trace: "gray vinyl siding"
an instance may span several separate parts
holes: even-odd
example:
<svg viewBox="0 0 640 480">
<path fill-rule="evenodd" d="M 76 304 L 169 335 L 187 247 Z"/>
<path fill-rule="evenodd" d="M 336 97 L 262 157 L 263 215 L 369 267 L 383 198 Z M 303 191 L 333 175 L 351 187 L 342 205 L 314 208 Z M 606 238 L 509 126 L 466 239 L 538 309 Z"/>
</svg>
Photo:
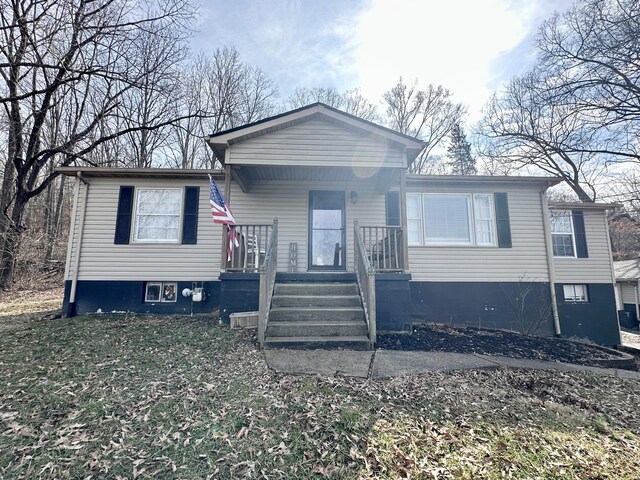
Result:
<svg viewBox="0 0 640 480">
<path fill-rule="evenodd" d="M 306 122 L 237 143 L 230 146 L 229 164 L 257 165 L 338 166 L 364 167 L 368 169 L 382 166 L 391 167 L 405 167 L 404 149 L 381 138 L 352 129 L 342 127 L 321 119 L 313 119 Z"/>
<path fill-rule="evenodd" d="M 635 289 L 638 287 L 628 282 L 619 282 L 622 303 L 627 304 L 636 304 L 636 293 Z"/>
<path fill-rule="evenodd" d="M 584 215 L 585 231 L 589 258 L 555 257 L 554 262 L 557 283 L 614 283 L 613 271 L 609 249 L 609 241 L 604 210 L 585 210 Z"/>
<path fill-rule="evenodd" d="M 79 280 L 184 280 L 201 281 L 217 279 L 220 269 L 222 226 L 213 222 L 210 211 L 208 181 L 182 180 L 104 179 L 92 179 L 87 203 L 79 272 Z M 385 225 L 384 195 L 365 182 L 334 184 L 311 182 L 293 184 L 289 182 L 266 182 L 256 185 L 249 193 L 243 193 L 234 182 L 229 199 L 237 224 L 270 223 L 277 217 L 279 222 L 278 271 L 289 271 L 289 242 L 298 243 L 298 272 L 307 272 L 308 194 L 309 190 L 324 190 L 345 191 L 346 241 L 347 270 L 353 270 L 353 223 L 357 218 L 362 225 Z M 137 187 L 182 188 L 187 185 L 200 186 L 200 199 L 198 223 L 197 245 L 131 243 L 126 245 L 114 245 L 114 237 L 119 187 L 126 184 Z M 77 247 L 80 208 L 78 207 L 73 229 L 74 234 L 70 257 L 74 258 Z M 353 189 L 358 192 L 357 204 L 350 203 L 350 193 Z M 66 279 L 71 279 L 73 261 L 67 264 Z"/>
<path fill-rule="evenodd" d="M 358 220 L 361 225 L 385 225 L 385 195 L 366 182 L 342 183 L 308 182 L 295 183 L 289 182 L 264 182 L 254 186 L 249 193 L 244 193 L 233 182 L 230 201 L 237 224 L 271 223 L 274 218 L 278 218 L 278 271 L 289 271 L 289 242 L 297 242 L 297 272 L 306 272 L 308 265 L 308 221 L 309 191 L 314 190 L 345 191 L 346 250 L 347 270 L 353 270 L 353 236 L 354 220 Z M 350 193 L 354 189 L 358 195 L 357 204 L 351 203 Z"/>
<path fill-rule="evenodd" d="M 413 280 L 420 281 L 470 282 L 469 281 L 487 282 L 510 281 L 548 281 L 548 273 L 540 191 L 536 186 L 523 185 L 507 187 L 503 185 L 492 185 L 460 187 L 441 187 L 425 186 L 419 187 L 414 184 L 407 187 L 408 193 L 418 192 L 427 193 L 484 193 L 507 192 L 508 197 L 512 243 L 512 248 L 465 246 L 409 246 L 409 267 Z"/>
<path fill-rule="evenodd" d="M 220 249 L 221 227 L 212 221 L 209 205 L 209 187 L 206 177 L 202 180 L 164 180 L 95 178 L 90 180 L 89 195 L 87 202 L 80 260 L 79 280 L 184 280 L 201 281 L 217 279 L 220 265 Z M 120 185 L 132 185 L 137 187 L 182 188 L 188 185 L 200 186 L 200 193 L 197 245 L 131 243 L 124 245 L 114 245 L 114 238 L 119 189 Z M 71 257 L 73 259 L 77 248 L 77 230 L 74 235 Z M 66 278 L 70 280 L 70 272 L 74 272 L 72 261 L 67 268 Z M 74 230 L 78 229 L 80 208 L 78 206 Z"/>
</svg>

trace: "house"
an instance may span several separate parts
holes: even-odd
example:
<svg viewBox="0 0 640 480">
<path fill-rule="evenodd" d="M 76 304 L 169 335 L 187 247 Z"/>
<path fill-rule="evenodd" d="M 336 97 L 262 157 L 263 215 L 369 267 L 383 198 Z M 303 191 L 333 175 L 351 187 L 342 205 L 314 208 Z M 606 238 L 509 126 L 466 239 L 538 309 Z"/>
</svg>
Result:
<svg viewBox="0 0 640 480">
<path fill-rule="evenodd" d="M 233 312 L 259 311 L 259 341 L 266 346 L 301 344 L 367 347 L 374 343 L 377 330 L 406 331 L 415 320 L 505 329 L 588 339 L 606 345 L 619 345 L 612 263 L 605 214 L 610 205 L 561 203 L 548 205 L 544 191 L 561 180 L 550 177 L 408 176 L 407 169 L 425 146 L 418 140 L 319 103 L 209 136 L 206 140 L 224 167 L 221 171 L 157 169 L 59 168 L 59 172 L 77 178 L 65 278 L 65 315 L 118 311 L 162 313 L 206 313 L 218 308 L 225 322 Z M 209 208 L 209 174 L 220 186 L 238 224 L 231 229 L 213 222 Z"/>
<path fill-rule="evenodd" d="M 638 327 L 640 316 L 640 258 L 618 261 L 613 262 L 615 271 L 618 305 L 618 309 L 620 312 L 620 322 L 621 326 L 632 329 Z"/>
</svg>

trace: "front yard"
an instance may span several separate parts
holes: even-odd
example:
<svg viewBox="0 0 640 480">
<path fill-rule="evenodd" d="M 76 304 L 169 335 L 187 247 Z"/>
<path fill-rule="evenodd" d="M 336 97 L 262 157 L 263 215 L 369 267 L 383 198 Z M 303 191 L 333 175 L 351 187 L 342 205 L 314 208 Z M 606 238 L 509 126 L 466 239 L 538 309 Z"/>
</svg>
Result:
<svg viewBox="0 0 640 480">
<path fill-rule="evenodd" d="M 535 478 L 640 478 L 640 383 L 613 377 L 553 372 L 505 370 L 439 374 L 385 381 L 277 375 L 270 371 L 247 335 L 235 334 L 211 319 L 179 317 L 87 317 L 63 320 L 28 320 L 3 317 L 0 339 L 0 477 L 5 478 L 299 478 Z"/>
</svg>

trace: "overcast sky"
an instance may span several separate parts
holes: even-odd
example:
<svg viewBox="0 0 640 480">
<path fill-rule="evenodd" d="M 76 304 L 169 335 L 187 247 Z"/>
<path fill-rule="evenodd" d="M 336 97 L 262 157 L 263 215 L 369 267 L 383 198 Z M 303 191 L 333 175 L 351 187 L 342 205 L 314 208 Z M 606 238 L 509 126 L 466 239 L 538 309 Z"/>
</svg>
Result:
<svg viewBox="0 0 640 480">
<path fill-rule="evenodd" d="M 442 84 L 453 92 L 456 99 L 469 106 L 472 121 L 477 119 L 481 108 L 492 91 L 514 75 L 526 70 L 532 61 L 531 44 L 540 22 L 555 11 L 567 9 L 571 0 L 255 0 L 201 0 L 200 27 L 193 43 L 194 50 L 212 50 L 227 45 L 236 46 L 244 62 L 261 67 L 278 84 L 282 97 L 286 98 L 297 86 L 316 87 L 334 87 L 340 90 L 360 88 L 369 99 L 377 104 L 383 92 L 393 86 L 401 75 L 408 82 L 418 77 L 420 84 Z"/>
</svg>

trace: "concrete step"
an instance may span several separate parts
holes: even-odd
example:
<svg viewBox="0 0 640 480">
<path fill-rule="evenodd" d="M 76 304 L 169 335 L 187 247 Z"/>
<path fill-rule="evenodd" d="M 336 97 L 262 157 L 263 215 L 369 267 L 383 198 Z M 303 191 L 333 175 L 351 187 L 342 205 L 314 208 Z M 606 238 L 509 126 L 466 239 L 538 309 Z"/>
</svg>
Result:
<svg viewBox="0 0 640 480">
<path fill-rule="evenodd" d="M 304 295 L 302 296 L 317 295 L 325 296 L 332 295 L 359 295 L 357 284 L 353 283 L 341 283 L 338 282 L 334 283 L 276 283 L 274 295 Z"/>
<path fill-rule="evenodd" d="M 367 336 L 367 326 L 365 322 L 361 321 L 333 321 L 315 322 L 311 321 L 303 322 L 296 322 L 292 321 L 284 322 L 277 322 L 269 321 L 266 332 L 267 337 L 310 337 L 343 336 L 347 337 L 358 336 Z"/>
<path fill-rule="evenodd" d="M 270 308 L 269 321 L 281 322 L 284 321 L 314 321 L 318 322 L 327 321 L 365 321 L 365 316 L 362 308 L 346 307 L 335 307 L 331 308 L 325 307 L 321 308 L 283 307 Z"/>
<path fill-rule="evenodd" d="M 360 297 L 357 295 L 277 295 L 272 298 L 272 308 L 275 307 L 350 307 L 359 308 L 361 305 Z"/>
<path fill-rule="evenodd" d="M 286 349 L 338 349 L 361 350 L 370 350 L 370 345 L 368 337 L 364 336 L 316 336 L 314 337 L 268 337 L 265 341 L 264 348 L 269 349 L 281 348 Z"/>
</svg>

